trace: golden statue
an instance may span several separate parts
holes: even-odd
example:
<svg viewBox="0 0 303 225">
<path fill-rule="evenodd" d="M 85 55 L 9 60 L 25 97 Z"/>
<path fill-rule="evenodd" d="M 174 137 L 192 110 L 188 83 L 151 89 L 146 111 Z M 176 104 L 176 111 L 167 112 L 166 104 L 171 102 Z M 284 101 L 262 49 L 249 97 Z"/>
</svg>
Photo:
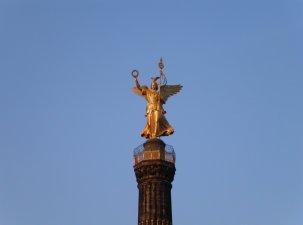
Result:
<svg viewBox="0 0 303 225">
<path fill-rule="evenodd" d="M 132 75 L 135 79 L 136 87 L 133 88 L 133 92 L 138 95 L 145 97 L 147 103 L 145 116 L 147 117 L 147 122 L 145 127 L 141 133 L 141 136 L 149 139 L 156 138 L 160 136 L 166 136 L 170 135 L 174 133 L 174 129 L 168 122 L 165 117 L 166 112 L 163 108 L 163 104 L 165 104 L 168 98 L 178 92 L 182 89 L 182 85 L 166 85 L 166 79 L 164 74 L 162 70 L 164 67 L 164 65 L 161 58 L 159 65 L 160 69 L 160 76 L 152 78 L 151 88 L 150 89 L 146 86 L 140 86 L 138 79 L 139 74 L 137 70 L 132 70 Z M 158 85 L 157 80 L 160 80 Z"/>
</svg>

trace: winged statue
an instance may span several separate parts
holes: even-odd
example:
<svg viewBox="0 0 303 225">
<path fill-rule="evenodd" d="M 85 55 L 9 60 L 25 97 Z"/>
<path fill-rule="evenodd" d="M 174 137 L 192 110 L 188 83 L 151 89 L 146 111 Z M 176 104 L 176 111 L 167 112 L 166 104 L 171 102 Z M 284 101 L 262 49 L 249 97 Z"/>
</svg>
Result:
<svg viewBox="0 0 303 225">
<path fill-rule="evenodd" d="M 150 88 L 146 86 L 141 86 L 138 80 L 139 73 L 136 69 L 132 72 L 136 85 L 133 89 L 133 92 L 138 95 L 144 97 L 147 102 L 145 115 L 147 119 L 146 125 L 140 135 L 148 139 L 156 138 L 162 136 L 167 136 L 173 134 L 174 130 L 165 117 L 166 112 L 163 108 L 163 104 L 165 104 L 169 97 L 177 93 L 182 89 L 182 85 L 167 85 L 165 76 L 162 70 L 164 66 L 161 58 L 159 65 L 160 69 L 160 76 L 155 77 L 151 78 L 152 80 Z"/>
</svg>

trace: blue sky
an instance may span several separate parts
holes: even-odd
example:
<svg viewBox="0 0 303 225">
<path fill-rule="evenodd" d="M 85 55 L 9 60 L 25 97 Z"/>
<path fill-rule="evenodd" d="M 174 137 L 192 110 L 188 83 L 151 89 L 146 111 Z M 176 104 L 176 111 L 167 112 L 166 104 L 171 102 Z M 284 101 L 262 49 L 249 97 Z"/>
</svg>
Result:
<svg viewBox="0 0 303 225">
<path fill-rule="evenodd" d="M 298 0 L 204 1 L 35 1 L 0 0 L 0 225 L 65 225 L 136 224 L 138 195 L 132 165 L 132 150 L 145 141 L 139 135 L 145 124 L 145 102 L 130 91 L 134 84 L 130 72 L 135 68 L 140 71 L 139 81 L 143 84 L 150 84 L 150 77 L 159 74 L 157 63 L 162 55 L 169 84 L 181 84 L 185 87 L 178 95 L 171 97 L 165 106 L 168 121 L 175 127 L 175 134 L 162 140 L 174 146 L 177 156 L 177 169 L 172 191 L 174 224 L 243 225 L 303 225 L 303 219 L 303 138 L 303 88 L 303 2 Z"/>
</svg>

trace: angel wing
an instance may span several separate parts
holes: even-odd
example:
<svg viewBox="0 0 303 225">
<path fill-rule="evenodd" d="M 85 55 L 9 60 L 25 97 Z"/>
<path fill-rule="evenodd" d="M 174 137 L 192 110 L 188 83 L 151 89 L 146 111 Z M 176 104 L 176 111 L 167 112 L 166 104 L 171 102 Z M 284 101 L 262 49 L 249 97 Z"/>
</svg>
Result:
<svg viewBox="0 0 303 225">
<path fill-rule="evenodd" d="M 139 96 L 145 97 L 142 93 L 142 91 L 140 91 L 137 87 L 133 87 L 132 89 L 134 93 L 138 95 Z M 141 86 L 141 88 L 142 90 L 146 90 L 149 88 L 146 86 Z"/>
<path fill-rule="evenodd" d="M 164 104 L 165 104 L 168 98 L 173 95 L 177 93 L 181 90 L 183 86 L 181 85 L 164 85 L 160 87 L 160 94 L 161 102 L 162 100 Z"/>
</svg>

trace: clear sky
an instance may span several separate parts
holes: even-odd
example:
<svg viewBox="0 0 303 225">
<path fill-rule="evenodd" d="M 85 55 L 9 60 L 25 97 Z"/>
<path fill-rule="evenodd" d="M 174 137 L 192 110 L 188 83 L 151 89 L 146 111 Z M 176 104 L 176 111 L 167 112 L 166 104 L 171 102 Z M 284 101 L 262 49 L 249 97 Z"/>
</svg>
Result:
<svg viewBox="0 0 303 225">
<path fill-rule="evenodd" d="M 175 127 L 175 134 L 162 140 L 174 146 L 177 155 L 176 174 L 172 192 L 174 225 L 303 225 L 303 101 L 303 2 L 299 0 L 264 0 L 136 1 L 0 0 L 0 225 L 133 225 L 137 223 L 137 211 L 138 195 L 133 169 L 132 153 L 134 148 L 145 141 L 139 135 L 145 124 L 145 101 L 131 92 L 134 82 L 130 73 L 135 68 L 140 71 L 140 83 L 149 85 L 151 76 L 159 74 L 157 63 L 162 55 L 169 84 L 181 83 L 184 87 L 181 93 L 172 97 L 165 106 L 168 121 Z"/>
</svg>

